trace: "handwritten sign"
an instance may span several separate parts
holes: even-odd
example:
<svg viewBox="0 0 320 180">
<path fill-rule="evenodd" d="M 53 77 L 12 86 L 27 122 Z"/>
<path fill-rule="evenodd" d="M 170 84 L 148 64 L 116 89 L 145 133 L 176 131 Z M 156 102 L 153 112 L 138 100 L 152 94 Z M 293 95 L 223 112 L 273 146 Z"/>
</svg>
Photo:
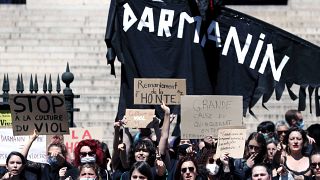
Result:
<svg viewBox="0 0 320 180">
<path fill-rule="evenodd" d="M 244 151 L 245 147 L 246 133 L 246 129 L 244 128 L 223 128 L 218 130 L 218 135 L 217 152 L 216 150 L 217 157 L 221 157 L 219 156 L 224 153 L 229 153 L 229 156 L 235 158 L 243 158 Z"/>
<path fill-rule="evenodd" d="M 162 100 L 163 101 L 168 105 L 176 105 L 180 104 L 180 96 L 182 95 L 186 95 L 186 80 L 184 79 L 157 79 L 139 78 L 135 78 L 134 81 L 134 104 L 162 104 Z"/>
<path fill-rule="evenodd" d="M 74 159 L 74 155 L 73 153 L 75 148 L 81 140 L 90 139 L 96 139 L 100 141 L 102 141 L 102 139 L 104 135 L 104 128 L 102 127 L 89 127 L 87 128 L 69 128 L 70 134 L 68 135 L 64 135 L 64 142 L 70 157 L 70 159 Z"/>
<path fill-rule="evenodd" d="M 17 151 L 20 152 L 24 146 L 29 140 L 29 136 L 13 136 L 13 133 L 11 128 L 0 128 L 0 164 L 5 164 L 6 158 L 8 157 L 9 153 L 13 151 Z M 36 162 L 46 163 L 46 136 L 42 135 L 40 135 L 33 143 L 29 151 L 27 159 Z"/>
<path fill-rule="evenodd" d="M 155 110 L 153 109 L 126 109 L 126 114 L 125 114 L 127 122 L 126 125 L 126 127 L 135 128 L 144 128 L 148 127 L 149 123 L 153 121 L 153 117 L 155 116 Z"/>
<path fill-rule="evenodd" d="M 0 110 L 0 128 L 5 127 L 11 127 L 12 125 L 11 115 L 10 110 Z"/>
<path fill-rule="evenodd" d="M 225 96 L 207 95 L 201 96 L 193 95 L 187 96 L 181 96 L 181 134 L 183 139 L 201 139 L 205 137 L 210 135 L 216 138 L 218 137 L 218 129 L 222 127 L 231 126 L 242 126 L 242 96 Z"/>
<path fill-rule="evenodd" d="M 69 132 L 67 116 L 67 112 L 65 106 L 65 101 L 63 95 L 46 94 L 36 94 L 38 95 L 30 94 L 14 94 L 9 96 L 9 102 L 11 111 L 12 119 L 13 134 L 16 136 L 19 135 L 27 135 L 31 134 L 35 128 L 40 134 L 44 134 L 48 135 L 53 134 L 68 134 Z"/>
</svg>

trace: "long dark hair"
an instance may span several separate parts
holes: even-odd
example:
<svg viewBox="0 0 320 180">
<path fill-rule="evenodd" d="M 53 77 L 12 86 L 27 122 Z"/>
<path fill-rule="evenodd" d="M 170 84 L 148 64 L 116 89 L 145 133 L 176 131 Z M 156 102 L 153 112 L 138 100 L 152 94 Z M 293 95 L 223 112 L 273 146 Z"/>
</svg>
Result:
<svg viewBox="0 0 320 180">
<path fill-rule="evenodd" d="M 135 157 L 135 152 L 142 148 L 147 148 L 145 149 L 149 152 L 149 156 L 147 160 L 147 162 L 152 168 L 154 165 L 154 163 L 156 159 L 156 148 L 152 142 L 151 140 L 144 140 L 140 139 L 135 143 L 134 143 L 130 150 L 130 152 L 129 156 L 130 164 L 132 164 L 136 162 Z"/>
<path fill-rule="evenodd" d="M 182 176 L 181 178 L 181 167 L 183 163 L 189 161 L 193 162 L 193 163 L 195 167 L 195 174 L 199 174 L 198 171 L 199 173 L 199 168 L 197 164 L 198 164 L 194 158 L 193 156 L 188 156 L 188 155 L 180 159 L 176 167 L 175 178 L 175 180 L 181 180 Z"/>
<path fill-rule="evenodd" d="M 246 141 L 245 146 L 245 151 L 244 158 L 247 159 L 250 157 L 249 148 L 249 143 L 251 140 L 255 140 L 259 145 L 259 151 L 256 157 L 255 158 L 255 164 L 258 163 L 262 163 L 266 156 L 267 152 L 266 141 L 263 135 L 257 132 L 252 132 L 254 133 L 251 133 Z"/>
<path fill-rule="evenodd" d="M 22 163 L 22 167 L 21 167 L 22 169 L 19 175 L 19 179 L 23 180 L 27 179 L 25 177 L 25 171 L 24 167 L 26 164 L 26 158 L 19 152 L 13 151 L 10 153 L 9 154 L 6 159 L 6 164 L 7 166 L 12 156 L 16 156 L 20 157 Z"/>
<path fill-rule="evenodd" d="M 314 138 L 314 139 L 316 143 L 314 143 L 312 144 L 313 148 L 313 151 L 320 151 L 320 124 L 314 124 L 310 125 L 307 129 L 307 132 L 310 137 Z"/>
<path fill-rule="evenodd" d="M 148 180 L 153 180 L 154 178 L 153 179 L 153 174 L 150 166 L 147 162 L 143 161 L 137 161 L 139 162 L 135 162 L 130 170 L 130 178 L 131 180 L 131 176 L 134 170 L 135 170 L 139 171 L 142 175 L 146 176 Z"/>
<path fill-rule="evenodd" d="M 24 156 L 19 152 L 15 151 L 12 151 L 8 156 L 6 160 L 6 165 L 8 165 L 9 161 L 12 156 L 16 156 L 20 157 L 21 161 L 22 161 L 22 165 L 25 165 L 26 164 L 26 160 Z"/>
<path fill-rule="evenodd" d="M 305 131 L 304 130 L 297 127 L 293 127 L 289 129 L 284 138 L 284 141 L 283 142 L 286 146 L 286 151 L 289 155 L 291 152 L 288 145 L 289 139 L 290 134 L 293 132 L 299 132 L 301 134 L 303 142 L 303 146 L 301 152 L 303 155 L 307 155 L 305 153 L 306 149 L 306 145 L 308 141 L 308 139 Z"/>
</svg>

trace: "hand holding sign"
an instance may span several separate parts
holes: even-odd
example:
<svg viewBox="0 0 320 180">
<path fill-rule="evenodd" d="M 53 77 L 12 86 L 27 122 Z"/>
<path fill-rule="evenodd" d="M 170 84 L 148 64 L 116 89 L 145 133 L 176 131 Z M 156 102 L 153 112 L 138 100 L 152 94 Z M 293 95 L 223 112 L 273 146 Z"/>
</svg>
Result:
<svg viewBox="0 0 320 180">
<path fill-rule="evenodd" d="M 33 141 L 36 140 L 39 136 L 38 132 L 35 128 L 31 137 L 30 135 L 30 139 Z"/>
<path fill-rule="evenodd" d="M 230 172 L 229 163 L 229 158 L 230 160 L 229 153 L 226 152 L 222 154 L 221 153 L 220 160 L 223 166 L 223 170 L 225 173 Z"/>
<path fill-rule="evenodd" d="M 197 95 L 189 95 L 187 96 L 181 96 L 181 137 L 184 139 L 202 139 L 203 137 L 212 135 L 216 139 L 218 135 L 218 129 L 222 127 L 229 126 L 242 126 L 242 96 L 229 96 L 205 95 L 201 96 Z"/>
<path fill-rule="evenodd" d="M 118 145 L 118 149 L 121 151 L 123 151 L 127 148 L 126 147 L 125 143 L 122 143 Z"/>
<path fill-rule="evenodd" d="M 126 125 L 128 121 L 125 115 L 122 117 L 124 118 L 118 121 L 119 122 L 119 126 L 121 126 Z"/>
<path fill-rule="evenodd" d="M 242 158 L 245 147 L 246 133 L 246 129 L 243 127 L 228 127 L 224 128 L 220 128 L 218 131 L 218 140 L 216 154 L 221 157 L 221 154 L 228 153 L 231 157 L 236 158 Z"/>
</svg>

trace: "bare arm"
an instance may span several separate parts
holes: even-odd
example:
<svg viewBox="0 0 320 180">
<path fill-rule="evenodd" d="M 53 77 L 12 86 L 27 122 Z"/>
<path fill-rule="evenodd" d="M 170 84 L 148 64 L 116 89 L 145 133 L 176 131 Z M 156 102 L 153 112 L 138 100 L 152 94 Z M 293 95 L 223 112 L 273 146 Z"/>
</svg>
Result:
<svg viewBox="0 0 320 180">
<path fill-rule="evenodd" d="M 164 102 L 163 103 L 161 106 L 161 107 L 164 111 L 164 118 L 162 127 L 160 140 L 159 143 L 159 153 L 161 156 L 165 155 L 165 159 L 163 159 L 164 163 L 166 167 L 170 167 L 170 159 L 168 149 L 168 142 L 170 126 L 170 108 L 167 106 L 166 106 Z"/>
<path fill-rule="evenodd" d="M 130 151 L 131 145 L 131 141 L 132 137 L 130 131 L 129 133 L 129 128 L 124 128 L 123 137 L 123 143 L 125 146 L 125 150 L 121 152 L 120 150 L 120 156 L 123 167 L 127 168 L 128 166 L 129 168 L 129 159 L 128 159 Z M 124 118 L 123 122 L 124 124 L 126 123 L 126 119 Z"/>
<path fill-rule="evenodd" d="M 112 161 L 111 159 L 112 164 L 112 168 L 115 169 L 118 167 L 119 161 L 118 162 L 119 156 L 119 152 L 118 147 L 119 143 L 120 131 L 120 123 L 119 121 L 114 123 L 114 131 L 113 146 Z"/>
<path fill-rule="evenodd" d="M 26 143 L 21 151 L 21 153 L 27 160 L 27 156 L 31 146 L 32 146 L 32 143 L 36 140 L 39 135 L 37 131 L 35 129 L 32 136 L 31 135 L 28 142 Z"/>
<path fill-rule="evenodd" d="M 160 140 L 159 143 L 159 151 L 160 155 L 165 155 L 165 152 L 167 148 L 168 140 L 169 136 L 170 118 L 170 111 L 169 107 L 164 104 L 164 101 L 161 106 L 161 107 L 164 111 L 164 118 L 162 127 Z"/>
</svg>

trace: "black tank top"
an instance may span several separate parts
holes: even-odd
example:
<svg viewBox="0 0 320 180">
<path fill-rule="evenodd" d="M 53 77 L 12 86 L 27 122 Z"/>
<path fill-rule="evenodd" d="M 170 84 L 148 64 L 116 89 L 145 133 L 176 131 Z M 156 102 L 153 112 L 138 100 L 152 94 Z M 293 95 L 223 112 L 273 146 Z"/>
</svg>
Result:
<svg viewBox="0 0 320 180">
<path fill-rule="evenodd" d="M 284 165 L 286 169 L 290 171 L 293 175 L 297 175 L 297 176 L 301 175 L 305 176 L 305 175 L 309 170 L 310 172 L 310 160 L 308 157 L 309 162 L 309 166 L 306 170 L 302 171 L 295 171 L 291 169 L 287 166 L 287 159 L 285 155 L 284 158 Z"/>
</svg>

